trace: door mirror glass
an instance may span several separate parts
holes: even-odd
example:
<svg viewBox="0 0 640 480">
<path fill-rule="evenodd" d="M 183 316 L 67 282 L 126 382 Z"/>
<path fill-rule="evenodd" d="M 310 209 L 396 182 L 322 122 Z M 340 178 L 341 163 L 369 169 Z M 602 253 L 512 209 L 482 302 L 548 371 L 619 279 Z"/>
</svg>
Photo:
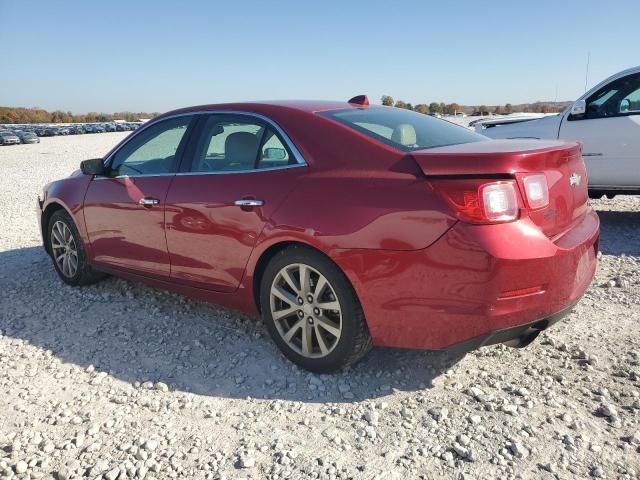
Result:
<svg viewBox="0 0 640 480">
<path fill-rule="evenodd" d="M 571 115 L 584 115 L 586 111 L 586 101 L 584 100 L 577 100 L 572 106 L 571 111 Z"/>
<path fill-rule="evenodd" d="M 619 113 L 627 113 L 630 109 L 631 104 L 630 100 L 625 98 L 620 102 L 619 109 Z"/>
<path fill-rule="evenodd" d="M 270 148 L 265 148 L 263 156 L 263 160 L 280 161 L 285 159 L 287 155 L 287 151 L 283 148 L 269 147 Z"/>
<path fill-rule="evenodd" d="M 80 165 L 81 172 L 86 175 L 104 175 L 106 171 L 102 157 L 97 159 L 91 159 L 82 161 Z"/>
<path fill-rule="evenodd" d="M 267 129 L 264 134 L 262 141 L 263 141 L 259 157 L 258 169 L 283 167 L 290 164 L 290 160 L 288 152 L 283 143 L 272 129 Z"/>
</svg>

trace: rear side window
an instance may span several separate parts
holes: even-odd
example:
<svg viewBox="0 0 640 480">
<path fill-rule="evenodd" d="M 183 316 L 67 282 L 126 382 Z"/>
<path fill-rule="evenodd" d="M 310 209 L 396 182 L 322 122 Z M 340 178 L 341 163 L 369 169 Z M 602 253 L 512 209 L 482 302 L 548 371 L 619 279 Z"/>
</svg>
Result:
<svg viewBox="0 0 640 480">
<path fill-rule="evenodd" d="M 349 109 L 325 112 L 321 114 L 379 141 L 403 151 L 411 151 L 449 145 L 468 143 L 487 140 L 487 138 L 455 124 L 423 114 L 403 109 L 391 107 L 369 107 L 360 109 Z"/>
<path fill-rule="evenodd" d="M 196 173 L 245 171 L 286 166 L 296 162 L 279 137 L 270 126 L 257 119 L 247 116 L 219 115 L 215 114 L 208 117 L 203 125 L 201 134 L 196 146 L 190 171 Z"/>
</svg>

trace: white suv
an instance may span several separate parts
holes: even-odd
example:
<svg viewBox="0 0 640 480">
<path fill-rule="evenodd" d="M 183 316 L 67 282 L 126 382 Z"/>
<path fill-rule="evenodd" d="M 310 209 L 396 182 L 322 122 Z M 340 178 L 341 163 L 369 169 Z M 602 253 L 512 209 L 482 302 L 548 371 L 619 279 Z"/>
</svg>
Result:
<svg viewBox="0 0 640 480">
<path fill-rule="evenodd" d="M 499 120 L 485 122 L 475 126 L 475 131 L 492 138 L 535 138 L 573 140 L 583 143 L 583 154 L 587 167 L 589 178 L 589 191 L 591 196 L 598 197 L 604 194 L 611 197 L 617 194 L 640 194 L 640 66 L 620 72 L 608 78 L 587 92 L 562 113 L 535 120 L 531 120 L 508 124 Z"/>
</svg>

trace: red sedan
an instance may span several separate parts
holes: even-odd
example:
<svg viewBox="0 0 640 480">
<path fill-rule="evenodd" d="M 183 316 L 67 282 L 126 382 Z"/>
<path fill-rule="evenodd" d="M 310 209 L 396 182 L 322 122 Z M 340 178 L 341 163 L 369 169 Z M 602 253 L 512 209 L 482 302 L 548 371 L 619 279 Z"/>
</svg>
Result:
<svg viewBox="0 0 640 480">
<path fill-rule="evenodd" d="M 365 96 L 345 102 L 262 102 L 202 106 L 174 111 L 158 117 L 126 138 L 102 159 L 83 161 L 80 171 L 46 186 L 38 206 L 44 246 L 63 282 L 76 286 L 95 282 L 108 273 L 144 282 L 261 316 L 275 342 L 288 358 L 311 371 L 329 372 L 355 362 L 374 345 L 428 349 L 469 349 L 500 342 L 522 347 L 567 313 L 583 294 L 595 274 L 600 221 L 588 202 L 586 173 L 579 144 L 554 141 L 520 140 L 491 140 L 443 120 L 398 108 L 369 106 Z"/>
</svg>

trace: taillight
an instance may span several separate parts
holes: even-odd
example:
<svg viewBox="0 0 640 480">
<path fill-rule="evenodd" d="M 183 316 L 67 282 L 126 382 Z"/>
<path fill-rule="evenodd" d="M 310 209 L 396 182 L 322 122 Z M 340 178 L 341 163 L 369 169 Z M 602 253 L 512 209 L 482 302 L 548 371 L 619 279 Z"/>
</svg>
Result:
<svg viewBox="0 0 640 480">
<path fill-rule="evenodd" d="M 530 209 L 538 209 L 546 207 L 549 203 L 549 191 L 546 176 L 543 174 L 534 174 L 522 177 L 527 203 Z"/>
<path fill-rule="evenodd" d="M 481 179 L 467 179 L 463 180 L 432 180 L 433 185 L 455 209 L 458 217 L 463 221 L 480 224 L 508 222 L 517 219 L 519 215 L 520 203 L 516 185 L 514 180 L 489 181 Z"/>
<path fill-rule="evenodd" d="M 495 182 L 482 185 L 479 190 L 483 205 L 484 215 L 493 222 L 502 222 L 515 220 L 518 216 L 519 211 L 515 184 L 512 182 Z"/>
</svg>

